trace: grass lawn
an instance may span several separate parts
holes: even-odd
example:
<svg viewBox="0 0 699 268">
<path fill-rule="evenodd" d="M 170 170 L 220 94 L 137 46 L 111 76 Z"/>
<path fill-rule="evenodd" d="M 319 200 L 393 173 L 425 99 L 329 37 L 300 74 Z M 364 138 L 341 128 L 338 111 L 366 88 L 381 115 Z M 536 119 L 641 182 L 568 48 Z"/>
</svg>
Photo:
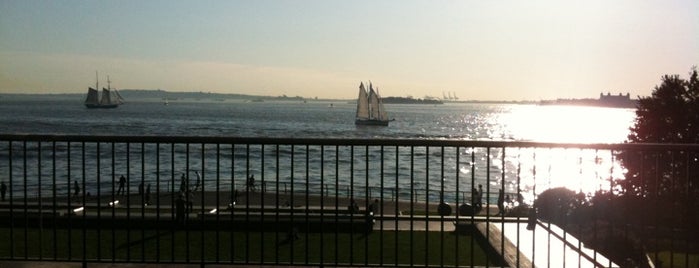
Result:
<svg viewBox="0 0 699 268">
<path fill-rule="evenodd" d="M 691 254 L 674 252 L 674 253 L 667 251 L 657 252 L 657 259 L 655 259 L 655 253 L 650 253 L 649 256 L 657 262 L 658 260 L 662 263 L 662 267 L 699 267 L 699 254 Z"/>
<path fill-rule="evenodd" d="M 298 239 L 290 241 L 286 233 L 268 232 L 254 232 L 182 230 L 147 230 L 143 231 L 111 230 L 79 230 L 57 229 L 18 229 L 0 228 L 0 259 L 24 259 L 69 260 L 79 261 L 84 259 L 105 261 L 128 262 L 182 262 L 278 264 L 399 264 L 451 266 L 458 265 L 475 266 L 498 265 L 497 257 L 488 256 L 475 237 L 468 235 L 457 235 L 453 233 L 393 231 L 374 232 L 367 236 L 359 233 L 300 233 Z"/>
</svg>

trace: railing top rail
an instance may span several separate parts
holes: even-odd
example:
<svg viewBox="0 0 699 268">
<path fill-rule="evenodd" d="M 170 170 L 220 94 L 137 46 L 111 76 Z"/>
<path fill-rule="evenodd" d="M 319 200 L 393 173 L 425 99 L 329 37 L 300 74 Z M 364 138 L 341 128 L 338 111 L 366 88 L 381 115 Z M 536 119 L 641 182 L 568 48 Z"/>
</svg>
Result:
<svg viewBox="0 0 699 268">
<path fill-rule="evenodd" d="M 199 143 L 222 144 L 254 144 L 277 145 L 310 145 L 371 146 L 414 146 L 455 147 L 528 148 L 569 148 L 615 150 L 631 149 L 636 150 L 678 150 L 699 151 L 699 144 L 621 143 L 557 143 L 522 141 L 465 140 L 445 139 L 362 139 L 350 138 L 346 139 L 328 138 L 281 138 L 259 137 L 211 136 L 121 136 L 99 135 L 74 135 L 0 134 L 0 140 L 9 141 L 90 142 L 114 142 L 137 143 Z"/>
</svg>

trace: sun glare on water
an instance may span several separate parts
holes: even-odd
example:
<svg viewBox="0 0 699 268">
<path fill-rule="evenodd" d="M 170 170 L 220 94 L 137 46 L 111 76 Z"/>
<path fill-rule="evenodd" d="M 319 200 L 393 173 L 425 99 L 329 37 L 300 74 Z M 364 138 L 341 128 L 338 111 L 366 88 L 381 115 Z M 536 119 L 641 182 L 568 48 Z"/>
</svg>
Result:
<svg viewBox="0 0 699 268">
<path fill-rule="evenodd" d="M 626 140 L 635 117 L 635 111 L 631 109 L 603 108 L 596 107 L 519 105 L 513 107 L 507 112 L 500 113 L 495 119 L 504 131 L 514 140 L 553 143 L 621 143 Z M 522 189 L 530 193 L 535 188 L 537 193 L 549 188 L 562 187 L 585 193 L 593 193 L 599 189 L 607 190 L 610 186 L 610 180 L 623 179 L 625 170 L 609 151 L 600 150 L 569 148 L 539 148 L 535 149 L 523 148 L 517 152 L 518 157 L 509 159 L 513 163 L 517 163 L 521 169 L 527 171 L 520 174 L 523 185 L 528 189 Z"/>
<path fill-rule="evenodd" d="M 619 143 L 625 141 L 635 116 L 634 110 L 630 109 L 571 106 L 552 106 L 523 105 L 512 107 L 510 113 L 502 113 L 497 120 L 500 125 L 509 131 L 513 139 L 527 141 L 569 143 Z"/>
</svg>

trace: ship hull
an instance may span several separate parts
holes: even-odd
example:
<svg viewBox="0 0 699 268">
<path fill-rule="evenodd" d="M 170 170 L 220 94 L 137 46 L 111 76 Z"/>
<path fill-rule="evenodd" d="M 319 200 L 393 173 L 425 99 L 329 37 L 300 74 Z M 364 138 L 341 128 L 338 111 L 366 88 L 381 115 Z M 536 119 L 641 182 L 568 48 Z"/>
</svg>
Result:
<svg viewBox="0 0 699 268">
<path fill-rule="evenodd" d="M 361 119 L 356 119 L 355 121 L 355 125 L 360 125 L 379 126 L 388 126 L 389 122 L 388 120 L 381 120 Z"/>
<path fill-rule="evenodd" d="M 86 104 L 84 105 L 88 108 L 103 108 L 101 109 L 110 108 L 116 108 L 120 105 L 116 104 Z"/>
</svg>

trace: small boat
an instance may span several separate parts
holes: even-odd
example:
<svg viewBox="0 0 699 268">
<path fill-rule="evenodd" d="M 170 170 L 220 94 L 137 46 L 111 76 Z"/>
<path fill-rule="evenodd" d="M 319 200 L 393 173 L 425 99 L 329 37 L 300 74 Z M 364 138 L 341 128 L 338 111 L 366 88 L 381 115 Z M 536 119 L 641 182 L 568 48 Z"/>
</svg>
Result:
<svg viewBox="0 0 699 268">
<path fill-rule="evenodd" d="M 107 88 L 102 88 L 101 97 L 97 89 L 99 87 L 99 83 L 96 72 L 96 84 L 95 88 L 89 87 L 88 92 L 86 99 L 84 103 L 87 108 L 115 108 L 124 103 L 124 100 L 121 96 L 116 89 L 112 89 L 110 84 L 111 82 L 108 76 L 107 80 L 108 84 Z"/>
<path fill-rule="evenodd" d="M 357 102 L 357 108 L 355 122 L 356 125 L 388 126 L 389 122 L 394 120 L 388 120 L 388 115 L 384 107 L 380 96 L 378 90 L 374 90 L 372 85 L 370 82 L 368 93 L 362 81 L 360 83 L 359 90 L 359 94 Z"/>
</svg>

